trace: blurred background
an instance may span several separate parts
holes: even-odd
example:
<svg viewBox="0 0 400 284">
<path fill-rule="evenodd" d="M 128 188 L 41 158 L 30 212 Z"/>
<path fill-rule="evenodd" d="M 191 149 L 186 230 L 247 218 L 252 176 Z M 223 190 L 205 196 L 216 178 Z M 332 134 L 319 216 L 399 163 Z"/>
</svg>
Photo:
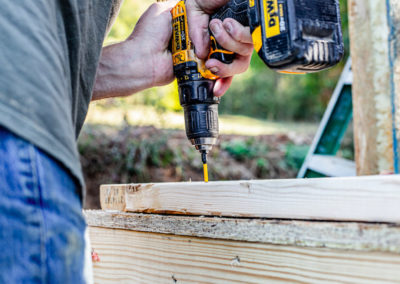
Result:
<svg viewBox="0 0 400 284">
<path fill-rule="evenodd" d="M 267 179 L 288 178 L 295 177 L 303 161 L 349 54 L 349 46 L 347 20 L 347 0 L 340 0 L 346 53 L 345 58 L 339 66 L 321 73 L 306 75 L 282 75 L 268 69 L 255 54 L 250 67 L 246 73 L 236 76 L 232 85 L 220 104 L 220 137 L 218 146 L 210 153 L 209 170 L 210 180 Z M 91 104 L 85 126 L 79 139 L 79 149 L 88 191 L 85 208 L 99 208 L 98 192 L 100 184 L 187 181 L 202 181 L 202 163 L 198 153 L 186 138 L 184 131 L 183 113 L 179 104 L 176 82 L 168 86 L 150 89 L 123 99 L 110 99 Z M 104 45 L 122 41 L 129 36 L 140 16 L 154 1 L 146 0 L 125 0 L 118 17 Z M 354 158 L 351 128 L 350 126 L 338 155 L 349 159 Z"/>
</svg>

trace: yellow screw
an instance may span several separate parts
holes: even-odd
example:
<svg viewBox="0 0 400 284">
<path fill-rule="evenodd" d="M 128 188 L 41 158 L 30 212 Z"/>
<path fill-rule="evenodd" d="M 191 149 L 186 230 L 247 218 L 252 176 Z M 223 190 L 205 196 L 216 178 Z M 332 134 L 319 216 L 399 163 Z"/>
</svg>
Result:
<svg viewBox="0 0 400 284">
<path fill-rule="evenodd" d="M 208 168 L 207 164 L 203 164 L 204 180 L 204 182 L 208 183 L 209 180 L 208 175 Z"/>
</svg>

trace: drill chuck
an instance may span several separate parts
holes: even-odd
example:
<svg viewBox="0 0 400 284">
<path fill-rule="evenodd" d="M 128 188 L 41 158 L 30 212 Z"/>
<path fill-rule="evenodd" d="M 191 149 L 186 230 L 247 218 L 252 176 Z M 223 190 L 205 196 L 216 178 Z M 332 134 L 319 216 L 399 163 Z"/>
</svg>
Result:
<svg viewBox="0 0 400 284">
<path fill-rule="evenodd" d="M 182 77 L 178 76 L 178 80 L 180 104 L 181 104 L 184 110 L 185 126 L 187 137 L 196 148 L 198 151 L 208 153 L 216 143 L 219 134 L 218 111 L 219 98 L 215 97 L 213 93 L 214 81 L 202 78 L 197 80 L 185 80 L 187 75 Z"/>
</svg>

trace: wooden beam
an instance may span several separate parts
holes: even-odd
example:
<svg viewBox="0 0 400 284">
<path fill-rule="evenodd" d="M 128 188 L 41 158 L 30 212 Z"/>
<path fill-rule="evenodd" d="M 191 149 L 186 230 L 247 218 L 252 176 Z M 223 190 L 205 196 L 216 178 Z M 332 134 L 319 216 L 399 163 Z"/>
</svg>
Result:
<svg viewBox="0 0 400 284">
<path fill-rule="evenodd" d="M 356 221 L 377 222 L 400 222 L 400 176 L 383 176 L 342 178 L 253 181 L 241 181 L 198 183 L 173 183 L 126 185 L 102 185 L 100 192 L 101 205 L 104 210 L 113 210 L 152 213 L 241 217 L 277 218 L 284 219 Z"/>
<path fill-rule="evenodd" d="M 400 48 L 400 2 L 397 0 L 386 0 L 387 8 L 387 12 L 389 31 L 389 54 L 390 76 L 390 91 L 391 95 L 392 111 L 395 115 L 392 116 L 393 126 L 393 137 L 395 137 L 393 142 L 394 156 L 394 170 L 396 174 L 400 172 L 400 124 L 400 56 L 399 52 Z"/>
<path fill-rule="evenodd" d="M 290 246 L 282 246 L 259 243 L 251 243 L 186 237 L 112 229 L 90 227 L 90 234 L 93 247 L 100 257 L 100 261 L 94 264 L 95 283 L 270 283 L 281 282 L 314 283 L 330 282 L 335 283 L 391 283 L 398 282 L 400 278 L 400 254 L 373 252 L 359 252 L 339 250 L 302 248 Z"/>
<path fill-rule="evenodd" d="M 100 227 L 112 229 L 123 229 L 131 231 L 157 233 L 195 237 L 252 242 L 258 242 L 277 245 L 282 245 L 315 248 L 325 248 L 346 250 L 387 252 L 400 253 L 400 226 L 389 224 L 334 222 L 269 220 L 256 219 L 203 217 L 196 217 L 132 213 L 96 211 L 89 210 L 84 212 L 87 223 L 91 227 Z"/>
<path fill-rule="evenodd" d="M 384 172 L 394 172 L 396 163 L 394 154 L 392 112 L 391 75 L 395 69 L 399 70 L 400 63 L 389 58 L 389 32 L 391 28 L 388 22 L 388 16 L 387 3 L 396 1 L 354 0 L 349 0 L 349 22 L 353 77 L 353 95 L 354 131 L 357 173 L 361 175 L 378 174 Z M 395 68 L 391 68 L 390 64 L 396 64 Z"/>
</svg>

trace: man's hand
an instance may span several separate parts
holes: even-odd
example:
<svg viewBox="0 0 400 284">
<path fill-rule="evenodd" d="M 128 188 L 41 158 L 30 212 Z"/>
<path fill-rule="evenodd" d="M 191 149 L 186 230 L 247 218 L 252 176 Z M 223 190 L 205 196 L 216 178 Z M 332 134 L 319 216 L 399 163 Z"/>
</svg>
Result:
<svg viewBox="0 0 400 284">
<path fill-rule="evenodd" d="M 172 57 L 171 53 L 168 49 L 169 42 L 172 35 L 172 27 L 171 23 L 172 17 L 170 11 L 176 5 L 178 1 L 168 1 L 166 2 L 154 3 L 141 17 L 133 32 L 126 41 L 106 47 L 103 49 L 96 80 L 93 97 L 94 100 L 108 97 L 127 96 L 144 89 L 156 86 L 166 85 L 174 80 Z"/>
<path fill-rule="evenodd" d="M 209 53 L 210 40 L 209 27 L 217 41 L 222 47 L 237 54 L 236 58 L 232 64 L 224 64 L 217 60 L 211 59 L 206 62 L 206 67 L 221 78 L 216 83 L 214 90 L 215 96 L 222 96 L 227 90 L 231 84 L 233 75 L 245 72 L 248 68 L 253 50 L 253 43 L 249 27 L 244 27 L 239 23 L 232 19 L 226 19 L 222 22 L 216 19 L 209 22 L 211 14 L 221 7 L 226 4 L 230 0 L 187 0 L 186 2 L 188 17 L 189 31 L 191 39 L 195 47 L 197 56 L 202 59 L 206 59 Z"/>
<path fill-rule="evenodd" d="M 148 66 L 152 73 L 152 86 L 160 86 L 168 84 L 174 80 L 172 59 L 172 55 L 168 48 L 170 40 L 172 36 L 172 22 L 171 10 L 179 2 L 177 1 L 170 0 L 170 1 L 155 3 L 142 15 L 129 39 L 138 44 L 151 59 L 150 67 Z"/>
<path fill-rule="evenodd" d="M 170 11 L 177 4 L 178 0 L 171 0 L 166 2 L 155 3 L 143 14 L 130 37 L 126 41 L 106 47 L 103 50 L 97 74 L 93 95 L 94 100 L 110 97 L 125 96 L 138 92 L 147 88 L 168 84 L 174 80 L 172 57 L 168 47 L 172 33 L 171 16 Z M 233 64 L 226 65 L 214 59 L 207 60 L 206 65 L 212 72 L 221 77 L 216 83 L 214 90 L 215 96 L 222 96 L 230 86 L 233 75 L 246 71 L 249 65 L 253 48 L 249 27 L 244 27 L 233 19 L 226 19 L 223 23 L 218 20 L 213 20 L 210 25 L 216 39 L 224 48 L 238 54 Z M 196 52 L 199 57 L 204 59 L 208 56 L 210 40 L 208 31 L 209 17 L 208 13 L 210 13 L 227 2 L 227 0 L 186 0 L 191 38 L 196 48 Z"/>
</svg>

